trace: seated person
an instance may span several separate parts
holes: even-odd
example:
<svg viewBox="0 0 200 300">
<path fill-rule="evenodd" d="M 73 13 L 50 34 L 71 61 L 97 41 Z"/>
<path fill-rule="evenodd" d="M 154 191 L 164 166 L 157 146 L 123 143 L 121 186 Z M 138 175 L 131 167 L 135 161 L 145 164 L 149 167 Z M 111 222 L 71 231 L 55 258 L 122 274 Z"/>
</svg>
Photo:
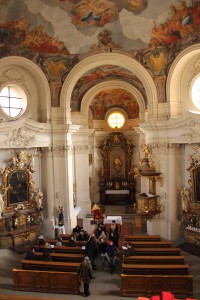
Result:
<svg viewBox="0 0 200 300">
<path fill-rule="evenodd" d="M 50 255 L 49 249 L 47 248 L 45 248 L 41 257 L 41 260 L 44 261 L 53 261 L 52 257 Z"/>
<path fill-rule="evenodd" d="M 56 246 L 62 246 L 62 238 L 60 237 L 58 237 L 58 241 L 56 242 Z"/>
<path fill-rule="evenodd" d="M 70 238 L 67 244 L 66 245 L 66 246 L 70 246 L 71 247 L 75 246 L 75 237 L 73 233 L 70 237 Z"/>
<path fill-rule="evenodd" d="M 83 227 L 78 224 L 77 224 L 75 228 L 74 227 L 72 232 L 78 235 L 80 232 L 82 228 L 83 230 Z"/>
<path fill-rule="evenodd" d="M 47 248 L 49 253 L 54 253 L 54 251 L 52 247 L 49 243 L 44 243 L 46 244 L 44 245 L 46 250 Z"/>
<path fill-rule="evenodd" d="M 45 241 L 43 236 L 41 234 L 38 238 L 38 244 L 41 245 L 45 245 Z"/>
<path fill-rule="evenodd" d="M 34 254 L 35 250 L 33 249 L 29 249 L 26 254 L 25 259 L 26 260 L 34 260 L 35 258 L 35 252 Z"/>
<path fill-rule="evenodd" d="M 85 229 L 81 229 L 79 235 L 77 237 L 77 241 L 87 241 L 89 237 L 88 233 L 85 231 L 83 230 Z"/>
<path fill-rule="evenodd" d="M 136 255 L 136 251 L 135 250 L 131 245 L 128 244 L 124 245 L 128 248 L 127 249 L 124 254 L 126 258 L 127 257 Z"/>
</svg>

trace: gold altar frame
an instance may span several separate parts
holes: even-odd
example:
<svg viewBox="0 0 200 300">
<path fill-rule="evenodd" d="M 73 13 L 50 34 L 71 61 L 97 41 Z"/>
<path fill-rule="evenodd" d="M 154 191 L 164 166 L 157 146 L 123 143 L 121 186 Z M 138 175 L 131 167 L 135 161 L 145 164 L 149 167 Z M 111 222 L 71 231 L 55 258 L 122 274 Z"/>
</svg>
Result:
<svg viewBox="0 0 200 300">
<path fill-rule="evenodd" d="M 15 154 L 14 159 L 12 158 L 9 166 L 5 168 L 1 174 L 2 176 L 2 182 L 1 189 L 3 193 L 4 204 L 4 208 L 5 212 L 9 212 L 15 210 L 26 208 L 32 205 L 32 195 L 34 191 L 34 183 L 32 179 L 32 173 L 34 172 L 32 163 L 31 162 L 32 157 L 25 152 L 26 151 L 22 151 L 18 153 L 20 154 Z"/>
<path fill-rule="evenodd" d="M 193 169 L 191 173 L 192 185 L 192 190 L 194 202 L 195 202 L 200 204 L 200 167 L 196 167 L 198 168 Z"/>
</svg>

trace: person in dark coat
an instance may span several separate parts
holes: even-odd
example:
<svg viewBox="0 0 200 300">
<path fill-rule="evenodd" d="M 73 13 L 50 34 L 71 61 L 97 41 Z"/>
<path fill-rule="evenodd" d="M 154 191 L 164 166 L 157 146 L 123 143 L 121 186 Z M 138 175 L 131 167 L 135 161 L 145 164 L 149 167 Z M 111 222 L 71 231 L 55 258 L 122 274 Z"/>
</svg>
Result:
<svg viewBox="0 0 200 300">
<path fill-rule="evenodd" d="M 70 236 L 70 238 L 67 244 L 65 245 L 67 246 L 74 247 L 75 245 L 75 238 L 73 234 Z"/>
<path fill-rule="evenodd" d="M 83 229 L 83 227 L 77 224 L 76 227 L 73 228 L 73 233 L 77 235 L 80 233 L 81 229 Z"/>
<path fill-rule="evenodd" d="M 86 244 L 85 249 L 85 256 L 88 256 L 91 262 L 93 270 L 94 268 L 95 270 L 95 266 L 94 262 L 96 257 L 97 257 L 98 253 L 98 248 L 96 239 L 93 233 L 89 238 Z"/>
<path fill-rule="evenodd" d="M 109 240 L 112 240 L 115 246 L 118 248 L 119 233 L 115 223 L 113 223 L 110 228 L 109 233 Z"/>
<path fill-rule="evenodd" d="M 107 248 L 107 253 L 110 269 L 111 274 L 113 274 L 115 269 L 116 259 L 117 251 L 115 250 L 117 250 L 112 240 L 110 240 L 110 241 Z"/>
<path fill-rule="evenodd" d="M 89 237 L 88 233 L 82 229 L 81 228 L 79 235 L 77 237 L 77 241 L 87 241 Z"/>
<path fill-rule="evenodd" d="M 35 250 L 33 249 L 29 249 L 26 254 L 25 259 L 26 260 L 34 260 L 35 258 L 35 252 L 34 254 Z"/>
<path fill-rule="evenodd" d="M 105 238 L 100 238 L 100 240 L 98 242 L 98 247 L 100 255 L 101 263 L 101 268 L 104 269 L 106 258 L 106 256 L 108 244 L 104 239 Z"/>
<path fill-rule="evenodd" d="M 96 278 L 93 275 L 92 270 L 92 266 L 88 256 L 86 256 L 81 264 L 79 265 L 78 269 L 78 273 L 80 277 L 80 278 L 83 282 L 84 288 L 84 296 L 86 297 L 90 295 L 89 288 L 90 280 Z"/>
<path fill-rule="evenodd" d="M 126 245 L 127 249 L 125 252 L 125 257 L 133 256 L 136 255 L 136 251 L 135 250 L 131 245 L 128 244 Z"/>
<path fill-rule="evenodd" d="M 49 249 L 47 248 L 45 248 L 41 257 L 41 260 L 44 261 L 53 261 L 52 257 L 50 255 Z"/>
</svg>

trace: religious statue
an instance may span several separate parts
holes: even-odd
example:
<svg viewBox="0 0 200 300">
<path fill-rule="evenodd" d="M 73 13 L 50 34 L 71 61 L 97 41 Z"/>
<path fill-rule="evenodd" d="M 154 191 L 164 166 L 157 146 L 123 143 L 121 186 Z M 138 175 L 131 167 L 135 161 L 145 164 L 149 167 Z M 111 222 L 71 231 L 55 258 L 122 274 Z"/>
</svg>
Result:
<svg viewBox="0 0 200 300">
<path fill-rule="evenodd" d="M 43 193 L 40 188 L 39 188 L 37 192 L 37 197 L 36 195 L 37 201 L 37 207 L 39 210 L 43 208 Z"/>
<path fill-rule="evenodd" d="M 100 168 L 98 173 L 101 178 L 104 178 L 105 174 L 105 169 L 102 167 Z"/>
<path fill-rule="evenodd" d="M 114 160 L 115 175 L 118 176 L 120 176 L 121 172 L 122 163 L 118 155 L 117 155 L 115 159 Z"/>
<path fill-rule="evenodd" d="M 63 226 L 64 224 L 64 209 L 61 203 L 58 208 L 59 213 L 58 218 L 58 226 Z"/>
<path fill-rule="evenodd" d="M 186 189 L 183 185 L 181 192 L 182 208 L 183 212 L 184 212 L 188 213 L 190 209 L 190 196 L 189 189 Z"/>
<path fill-rule="evenodd" d="M 3 196 L 4 195 L 0 194 L 0 221 L 3 217 L 4 209 L 4 203 Z"/>
</svg>

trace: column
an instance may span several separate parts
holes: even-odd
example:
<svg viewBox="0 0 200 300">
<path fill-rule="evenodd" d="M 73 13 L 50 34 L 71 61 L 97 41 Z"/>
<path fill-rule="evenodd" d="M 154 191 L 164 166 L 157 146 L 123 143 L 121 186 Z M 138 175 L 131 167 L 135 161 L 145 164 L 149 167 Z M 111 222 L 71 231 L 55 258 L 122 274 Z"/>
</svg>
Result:
<svg viewBox="0 0 200 300">
<path fill-rule="evenodd" d="M 167 204 L 166 210 L 167 228 L 167 239 L 170 240 L 174 240 L 177 238 L 179 229 L 179 223 L 177 219 L 177 178 L 178 174 L 177 171 L 176 146 L 171 144 L 169 145 L 168 154 L 168 170 L 167 175 L 168 179 Z"/>
</svg>

